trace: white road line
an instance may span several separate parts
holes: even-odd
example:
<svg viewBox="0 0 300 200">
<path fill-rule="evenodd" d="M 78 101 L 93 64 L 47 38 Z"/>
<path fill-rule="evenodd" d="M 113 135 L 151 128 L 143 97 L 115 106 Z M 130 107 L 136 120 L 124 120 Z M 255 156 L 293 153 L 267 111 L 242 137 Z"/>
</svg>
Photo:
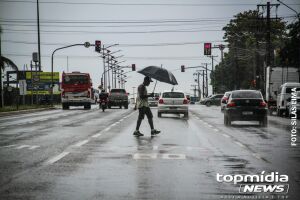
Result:
<svg viewBox="0 0 300 200">
<path fill-rule="evenodd" d="M 214 131 L 218 132 L 219 130 L 218 129 L 214 129 Z"/>
<path fill-rule="evenodd" d="M 32 146 L 28 149 L 33 150 L 40 147 L 41 146 L 39 146 L 33 145 L 35 146 Z"/>
<path fill-rule="evenodd" d="M 125 119 L 120 119 L 119 122 L 121 122 Z"/>
<path fill-rule="evenodd" d="M 0 129 L 3 129 L 7 127 L 5 127 L 0 127 Z"/>
<path fill-rule="evenodd" d="M 16 145 L 6 145 L 8 146 L 3 146 L 4 148 L 8 148 L 18 146 Z"/>
<path fill-rule="evenodd" d="M 208 124 L 208 127 L 212 128 L 213 126 Z"/>
<path fill-rule="evenodd" d="M 253 153 L 252 155 L 258 159 L 263 160 L 262 157 L 261 157 L 257 154 Z"/>
<path fill-rule="evenodd" d="M 115 123 L 111 125 L 109 126 L 111 127 L 118 125 Z"/>
<path fill-rule="evenodd" d="M 235 143 L 241 147 L 245 148 L 245 144 L 244 146 L 242 143 L 235 141 Z"/>
<path fill-rule="evenodd" d="M 153 146 L 153 150 L 158 150 L 158 146 Z"/>
<path fill-rule="evenodd" d="M 111 127 L 106 127 L 108 128 L 104 129 L 104 131 L 109 131 Z"/>
<path fill-rule="evenodd" d="M 89 142 L 89 140 L 84 140 L 82 141 L 81 141 L 74 145 L 75 147 L 79 147 Z"/>
<path fill-rule="evenodd" d="M 92 138 L 96 138 L 102 135 L 100 134 L 102 133 L 99 133 L 94 135 L 93 134 Z"/>
<path fill-rule="evenodd" d="M 68 152 L 64 152 L 60 154 L 47 161 L 46 164 L 52 164 L 56 162 L 64 157 L 70 153 Z"/>
<path fill-rule="evenodd" d="M 222 136 L 229 138 L 230 138 L 230 136 L 226 134 L 223 134 L 222 132 Z"/>
<path fill-rule="evenodd" d="M 22 145 L 16 148 L 17 149 L 21 149 L 31 147 L 28 145 Z"/>
</svg>

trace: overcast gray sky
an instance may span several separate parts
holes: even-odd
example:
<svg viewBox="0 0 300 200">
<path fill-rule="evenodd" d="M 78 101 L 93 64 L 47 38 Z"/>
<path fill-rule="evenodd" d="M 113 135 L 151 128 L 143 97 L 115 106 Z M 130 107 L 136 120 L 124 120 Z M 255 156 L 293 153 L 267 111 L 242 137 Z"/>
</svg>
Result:
<svg viewBox="0 0 300 200">
<path fill-rule="evenodd" d="M 124 65 L 136 64 L 137 70 L 150 65 L 162 66 L 174 72 L 179 84 L 176 88 L 191 93 L 191 84 L 195 84 L 193 76 L 194 70 L 187 70 L 184 74 L 179 71 L 181 65 L 190 66 L 199 66 L 206 62 L 211 63 L 211 59 L 207 58 L 203 55 L 203 42 L 211 42 L 215 44 L 223 43 L 223 33 L 222 29 L 237 13 L 256 8 L 256 4 L 265 4 L 267 0 L 153 0 L 133 0 L 129 1 L 117 0 L 104 1 L 86 0 L 59 0 L 55 1 L 47 0 L 40 0 L 42 71 L 51 71 L 51 54 L 53 50 L 64 45 L 88 41 L 93 44 L 95 40 L 101 40 L 104 45 L 119 44 L 119 46 L 113 47 L 112 51 L 122 50 L 116 56 L 125 55 L 118 60 L 125 60 Z M 12 59 L 21 70 L 26 63 L 29 67 L 32 52 L 37 52 L 36 0 L 0 0 L 0 23 L 3 29 L 2 40 L 2 54 Z M 55 72 L 67 71 L 67 55 L 70 71 L 89 72 L 92 76 L 95 88 L 99 85 L 103 67 L 101 58 L 94 52 L 94 48 L 76 47 L 57 52 L 55 59 Z M 127 73 L 130 77 L 125 88 L 132 93 L 132 88 L 142 82 L 143 76 L 135 72 Z M 295 13 L 282 5 L 278 9 L 278 17 L 287 17 Z M 299 12 L 299 0 L 281 0 L 290 5 Z M 171 89 L 170 85 L 159 83 L 156 91 Z M 214 49 L 212 54 L 217 56 L 215 64 L 220 61 L 220 50 Z M 175 43 L 188 43 L 183 45 L 170 45 Z M 286 18 L 285 21 L 291 21 L 296 18 Z M 271 3 L 277 3 L 277 0 L 270 0 Z M 148 88 L 150 92 L 154 84 Z M 274 8 L 271 14 L 275 14 Z"/>
</svg>

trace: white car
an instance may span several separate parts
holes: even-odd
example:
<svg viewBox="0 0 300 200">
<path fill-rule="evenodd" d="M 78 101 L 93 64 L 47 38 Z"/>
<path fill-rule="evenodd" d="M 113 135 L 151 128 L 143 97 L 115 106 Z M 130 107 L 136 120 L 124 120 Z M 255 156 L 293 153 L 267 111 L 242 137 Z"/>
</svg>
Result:
<svg viewBox="0 0 300 200">
<path fill-rule="evenodd" d="M 158 103 L 158 118 L 159 116 L 160 118 L 163 113 L 169 114 L 184 114 L 184 117 L 188 118 L 188 100 L 183 92 L 179 91 L 165 91 L 161 93 Z"/>
</svg>

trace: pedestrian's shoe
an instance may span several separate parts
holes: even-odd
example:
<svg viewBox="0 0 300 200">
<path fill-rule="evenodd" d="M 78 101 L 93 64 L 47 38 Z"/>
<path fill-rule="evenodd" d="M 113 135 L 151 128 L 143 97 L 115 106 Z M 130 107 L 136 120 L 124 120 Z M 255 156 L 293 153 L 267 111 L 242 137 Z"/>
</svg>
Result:
<svg viewBox="0 0 300 200">
<path fill-rule="evenodd" d="M 144 136 L 140 131 L 137 130 L 132 134 L 137 137 Z"/>
<path fill-rule="evenodd" d="M 161 131 L 154 129 L 152 131 L 151 129 L 151 134 L 152 136 L 155 135 L 159 134 Z"/>
</svg>

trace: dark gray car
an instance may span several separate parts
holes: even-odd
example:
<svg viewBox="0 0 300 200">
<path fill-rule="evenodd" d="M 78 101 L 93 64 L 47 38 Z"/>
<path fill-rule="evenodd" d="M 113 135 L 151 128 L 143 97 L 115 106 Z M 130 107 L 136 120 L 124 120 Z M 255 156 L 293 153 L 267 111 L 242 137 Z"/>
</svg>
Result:
<svg viewBox="0 0 300 200">
<path fill-rule="evenodd" d="M 263 126 L 267 126 L 267 105 L 263 98 L 261 93 L 260 91 L 252 90 L 237 90 L 232 92 L 225 107 L 224 112 L 224 123 L 226 126 L 230 126 L 232 121 L 259 121 L 260 125 Z"/>
</svg>

